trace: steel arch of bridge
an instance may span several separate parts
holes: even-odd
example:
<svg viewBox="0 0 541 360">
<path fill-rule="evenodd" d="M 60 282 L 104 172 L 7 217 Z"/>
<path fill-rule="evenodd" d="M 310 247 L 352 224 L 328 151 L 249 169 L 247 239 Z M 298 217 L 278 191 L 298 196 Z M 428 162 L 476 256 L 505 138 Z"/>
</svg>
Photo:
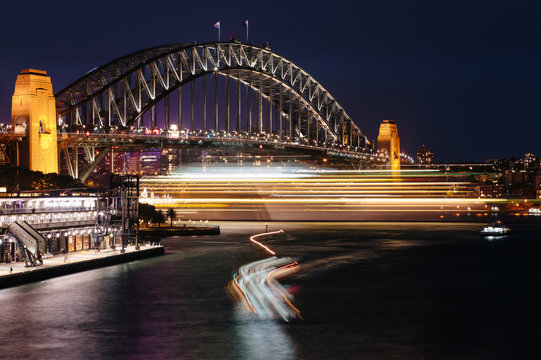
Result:
<svg viewBox="0 0 541 360">
<path fill-rule="evenodd" d="M 176 89 L 201 77 L 212 74 L 217 78 L 218 74 L 239 81 L 270 102 L 275 109 L 279 109 L 281 127 L 282 118 L 287 122 L 280 131 L 284 131 L 289 128 L 289 135 L 293 137 L 320 137 L 326 142 L 363 148 L 371 144 L 346 112 L 322 85 L 300 67 L 268 49 L 238 42 L 218 42 L 195 44 L 179 44 L 150 48 L 119 58 L 89 72 L 55 95 L 58 115 L 71 130 L 84 125 L 88 128 L 108 129 L 113 126 L 124 128 L 136 125 L 145 113 Z M 248 132 L 262 132 L 261 118 L 253 127 L 251 123 L 245 125 Z M 237 131 L 241 126 L 239 117 L 237 117 Z M 193 124 L 193 98 L 192 94 L 192 128 Z M 227 131 L 231 126 L 227 117 Z"/>
</svg>

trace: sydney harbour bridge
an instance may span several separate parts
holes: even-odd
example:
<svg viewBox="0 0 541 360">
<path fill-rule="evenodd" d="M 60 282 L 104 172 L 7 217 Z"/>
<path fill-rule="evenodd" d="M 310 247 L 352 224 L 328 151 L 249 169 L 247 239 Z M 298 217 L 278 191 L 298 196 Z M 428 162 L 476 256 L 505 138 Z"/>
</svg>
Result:
<svg viewBox="0 0 541 360">
<path fill-rule="evenodd" d="M 321 84 L 302 68 L 266 47 L 260 47 L 235 41 L 225 42 L 191 43 L 162 46 L 142 50 L 116 59 L 87 73 L 54 95 L 56 100 L 57 129 L 60 164 L 72 176 L 85 180 L 113 146 L 123 149 L 142 147 L 216 147 L 243 146 L 249 151 L 294 151 L 354 160 L 368 164 L 385 163 L 387 159 L 374 153 L 372 144 L 339 103 Z"/>
</svg>

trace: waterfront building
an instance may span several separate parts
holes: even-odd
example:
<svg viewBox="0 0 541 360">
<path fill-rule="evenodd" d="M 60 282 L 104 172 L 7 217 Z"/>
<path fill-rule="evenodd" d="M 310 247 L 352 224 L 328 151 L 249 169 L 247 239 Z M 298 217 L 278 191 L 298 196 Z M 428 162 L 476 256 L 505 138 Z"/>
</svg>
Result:
<svg viewBox="0 0 541 360">
<path fill-rule="evenodd" d="M 19 193 L 1 193 L 0 200 L 0 262 L 9 262 L 24 258 L 34 263 L 38 255 L 65 253 L 85 250 L 114 248 L 120 244 L 123 250 L 129 242 L 137 245 L 139 176 L 118 176 L 110 177 L 110 186 L 106 189 L 61 189 L 42 191 L 30 191 Z M 18 258 L 16 252 L 21 254 Z"/>
<path fill-rule="evenodd" d="M 92 239 L 91 235 L 96 233 L 96 222 L 98 202 L 96 194 L 84 193 L 74 195 L 64 191 L 60 190 L 48 194 L 28 192 L 17 195 L 6 193 L 0 199 L 0 262 L 8 262 L 22 259 L 23 253 L 21 246 L 9 230 L 12 225 L 18 223 L 26 223 L 41 234 L 46 240 L 47 251 L 52 254 L 84 250 L 92 247 L 96 237 Z"/>
<path fill-rule="evenodd" d="M 422 146 L 418 148 L 416 153 L 417 157 L 417 160 L 418 164 L 432 164 L 433 162 L 433 153 L 432 149 L 428 147 L 423 144 Z"/>
</svg>

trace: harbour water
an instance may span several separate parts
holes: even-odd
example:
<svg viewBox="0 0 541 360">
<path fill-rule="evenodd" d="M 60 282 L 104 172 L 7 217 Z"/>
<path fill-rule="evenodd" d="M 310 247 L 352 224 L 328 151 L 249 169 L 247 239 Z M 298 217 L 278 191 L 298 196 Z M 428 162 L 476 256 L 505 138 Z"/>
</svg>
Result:
<svg viewBox="0 0 541 360">
<path fill-rule="evenodd" d="M 489 239 L 479 236 L 480 223 L 316 223 L 270 222 L 268 231 L 283 229 L 284 233 L 258 239 L 279 255 L 298 258 L 301 271 L 281 282 L 294 297 L 293 302 L 303 317 L 289 322 L 259 318 L 247 312 L 233 300 L 225 287 L 241 265 L 270 256 L 264 250 L 249 241 L 248 236 L 266 231 L 264 222 L 222 222 L 220 236 L 167 237 L 161 242 L 167 247 L 165 256 L 70 275 L 0 291 L 0 335 L 2 339 L 0 358 L 87 359 L 531 359 L 539 357 L 540 314 L 541 222 L 530 219 L 507 223 L 514 232 L 503 238 Z"/>
</svg>

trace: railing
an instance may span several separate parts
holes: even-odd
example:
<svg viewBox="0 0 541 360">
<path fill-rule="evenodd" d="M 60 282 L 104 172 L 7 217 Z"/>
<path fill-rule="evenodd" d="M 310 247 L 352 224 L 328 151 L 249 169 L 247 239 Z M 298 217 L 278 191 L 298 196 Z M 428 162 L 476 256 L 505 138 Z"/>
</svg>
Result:
<svg viewBox="0 0 541 360">
<path fill-rule="evenodd" d="M 69 207 L 60 207 L 56 209 L 51 209 L 23 208 L 18 208 L 12 209 L 6 208 L 0 209 L 0 215 L 16 215 L 35 214 L 58 213 L 72 212 L 83 211 L 87 212 L 88 211 L 96 211 L 96 207 L 87 208 L 89 207 L 79 207 L 75 208 Z"/>
<path fill-rule="evenodd" d="M 43 224 L 32 224 L 32 226 L 36 229 L 42 230 L 59 229 L 63 228 L 74 227 L 91 226 L 95 225 L 95 220 L 90 220 L 73 221 L 65 222 L 59 222 Z"/>
</svg>

